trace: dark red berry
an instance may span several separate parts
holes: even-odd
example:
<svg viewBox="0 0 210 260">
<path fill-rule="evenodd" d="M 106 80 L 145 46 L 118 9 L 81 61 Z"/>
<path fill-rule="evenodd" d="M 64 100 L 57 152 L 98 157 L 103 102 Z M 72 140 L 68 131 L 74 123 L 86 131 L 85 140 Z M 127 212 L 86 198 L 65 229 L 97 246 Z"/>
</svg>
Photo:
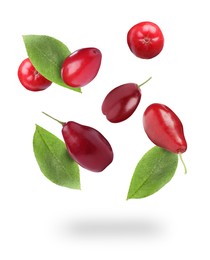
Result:
<svg viewBox="0 0 210 260">
<path fill-rule="evenodd" d="M 32 64 L 28 57 L 20 64 L 18 71 L 18 77 L 22 85 L 27 89 L 31 91 L 40 91 L 45 89 L 49 87 L 52 83 L 52 82 L 47 79 L 40 74 L 35 68 Z"/>
<path fill-rule="evenodd" d="M 183 126 L 180 120 L 176 114 L 167 106 L 162 104 L 154 103 L 147 107 L 144 113 L 143 118 L 143 125 L 146 133 L 151 141 L 158 146 L 168 150 L 174 153 L 184 153 L 187 149 L 187 145 L 184 134 Z"/>
<path fill-rule="evenodd" d="M 109 121 L 113 123 L 117 123 L 125 120 L 131 116 L 133 114 L 137 107 L 140 101 L 141 97 L 141 91 L 136 83 L 128 83 L 122 85 L 115 88 L 110 92 L 108 94 L 105 98 L 102 105 L 102 111 L 103 113 Z"/>
<path fill-rule="evenodd" d="M 111 146 L 107 140 L 100 132 L 95 129 L 91 127 L 82 125 L 72 121 L 71 121 L 63 125 L 62 134 L 67 147 L 69 153 L 73 160 L 74 160 L 81 166 L 91 171 L 96 172 L 101 172 L 112 162 L 113 158 L 113 152 Z"/>
<path fill-rule="evenodd" d="M 62 134 L 68 151 L 73 160 L 75 160 L 78 164 L 84 168 L 94 172 L 101 172 L 112 162 L 113 158 L 113 151 L 111 146 L 107 140 L 100 132 L 93 128 L 88 126 L 82 125 L 73 121 L 70 121 L 66 123 L 62 122 L 47 114 L 44 112 L 42 112 L 46 115 L 56 121 L 62 125 Z"/>
<path fill-rule="evenodd" d="M 102 111 L 109 121 L 113 123 L 117 123 L 125 120 L 131 116 L 134 112 L 138 106 L 141 99 L 141 91 L 140 87 L 150 80 L 151 78 L 150 76 L 150 78 L 143 82 L 142 84 L 138 85 L 135 83 L 129 83 L 121 85 L 115 88 L 108 93 L 104 100 L 102 104 Z"/>
<path fill-rule="evenodd" d="M 164 37 L 161 30 L 160 29 L 157 24 L 151 22 L 145 21 L 147 22 L 142 22 L 135 25 L 128 31 L 127 38 L 127 42 L 130 49 L 133 54 L 140 58 L 145 59 L 150 59 L 156 56 L 162 51 L 164 44 Z"/>
<path fill-rule="evenodd" d="M 99 49 L 95 48 L 84 48 L 78 50 L 74 52 L 69 56 L 67 57 L 63 63 L 61 71 L 61 76 L 64 82 L 68 85 L 72 87 L 82 87 L 86 85 L 92 81 L 96 76 L 99 70 L 101 63 L 102 55 Z"/>
</svg>

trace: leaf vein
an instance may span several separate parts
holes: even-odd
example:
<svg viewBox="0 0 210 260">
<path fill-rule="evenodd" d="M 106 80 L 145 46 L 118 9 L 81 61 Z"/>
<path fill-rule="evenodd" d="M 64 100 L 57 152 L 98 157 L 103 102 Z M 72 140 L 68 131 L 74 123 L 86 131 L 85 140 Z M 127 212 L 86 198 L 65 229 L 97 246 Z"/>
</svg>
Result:
<svg viewBox="0 0 210 260">
<path fill-rule="evenodd" d="M 52 153 L 54 152 L 50 149 L 50 147 L 44 139 L 39 130 L 38 131 L 38 132 L 43 142 L 46 146 L 49 151 L 52 155 L 54 159 L 58 162 L 59 166 L 63 169 L 65 173 L 69 176 L 66 169 L 58 158 L 55 154 L 56 153 Z"/>
<path fill-rule="evenodd" d="M 50 63 L 54 64 L 59 70 L 60 67 L 58 63 L 57 63 L 52 59 L 51 59 L 49 55 L 48 55 L 44 52 L 38 47 L 35 45 L 34 48 L 41 54 L 48 59 Z"/>
<path fill-rule="evenodd" d="M 141 187 L 145 185 L 145 182 L 146 184 L 151 177 L 152 176 L 154 175 L 155 170 L 157 166 L 157 164 L 160 164 L 163 159 L 164 159 L 165 155 L 161 157 L 160 157 L 157 162 L 158 163 L 154 164 L 150 172 L 152 173 L 149 175 L 148 176 L 144 181 L 144 182 L 140 184 L 138 188 L 136 190 L 131 197 L 134 197 L 138 192 L 141 188 Z"/>
</svg>

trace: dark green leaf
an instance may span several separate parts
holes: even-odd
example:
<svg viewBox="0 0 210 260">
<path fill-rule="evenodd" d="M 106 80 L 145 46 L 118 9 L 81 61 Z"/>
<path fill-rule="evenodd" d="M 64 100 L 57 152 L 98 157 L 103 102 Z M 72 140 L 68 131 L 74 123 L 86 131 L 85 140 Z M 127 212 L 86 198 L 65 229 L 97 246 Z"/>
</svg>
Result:
<svg viewBox="0 0 210 260">
<path fill-rule="evenodd" d="M 51 133 L 46 130 L 40 126 L 36 125 L 36 129 L 34 134 L 33 143 L 33 147 L 35 156 L 39 166 L 43 174 L 50 180 L 56 184 L 70 188 L 75 189 L 80 189 L 80 179 L 79 168 L 76 162 L 72 159 L 68 153 L 64 142 L 59 139 Z"/>
<path fill-rule="evenodd" d="M 174 174 L 176 170 L 178 162 L 178 155 L 156 146 L 155 146 L 146 153 L 139 162 L 135 170 L 131 181 L 130 186 L 127 197 L 127 199 L 136 198 L 141 198 L 146 197 L 156 192 L 162 188 L 166 184 L 170 181 Z"/>
<path fill-rule="evenodd" d="M 78 92 L 82 92 L 80 88 L 72 88 L 66 85 L 63 81 L 61 77 L 61 69 L 63 61 L 70 55 L 70 52 L 66 45 L 54 38 L 49 36 L 43 35 L 24 35 L 23 38 L 27 52 L 29 58 L 37 71 L 49 80 L 57 84 L 62 86 L 73 90 Z"/>
</svg>

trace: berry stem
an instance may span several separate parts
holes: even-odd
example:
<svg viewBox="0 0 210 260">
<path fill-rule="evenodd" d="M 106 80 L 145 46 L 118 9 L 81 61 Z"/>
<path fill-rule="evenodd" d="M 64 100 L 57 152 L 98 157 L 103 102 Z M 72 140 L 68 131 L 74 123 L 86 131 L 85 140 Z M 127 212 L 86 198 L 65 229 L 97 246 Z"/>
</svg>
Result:
<svg viewBox="0 0 210 260">
<path fill-rule="evenodd" d="M 184 167 L 184 172 L 186 175 L 187 171 L 187 168 L 182 157 L 182 153 L 179 153 L 179 156 L 182 163 Z"/>
<path fill-rule="evenodd" d="M 139 88 L 145 84 L 150 80 L 151 80 L 152 77 L 149 77 L 148 79 L 139 85 L 138 86 Z"/>
<path fill-rule="evenodd" d="M 55 118 L 44 112 L 41 112 L 50 118 L 56 121 L 62 125 L 62 126 L 66 123 L 64 122 L 63 122 Z"/>
</svg>

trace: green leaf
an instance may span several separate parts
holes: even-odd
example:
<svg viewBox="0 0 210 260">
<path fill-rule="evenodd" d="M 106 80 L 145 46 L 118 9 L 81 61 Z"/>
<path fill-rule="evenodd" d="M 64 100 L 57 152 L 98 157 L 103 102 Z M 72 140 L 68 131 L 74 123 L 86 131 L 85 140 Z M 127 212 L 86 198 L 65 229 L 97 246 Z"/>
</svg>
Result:
<svg viewBox="0 0 210 260">
<path fill-rule="evenodd" d="M 162 188 L 166 184 L 169 182 L 175 173 L 177 167 L 178 161 L 178 155 L 156 146 L 155 146 L 146 153 L 142 158 L 137 165 L 132 178 L 131 181 L 127 197 L 127 199 L 135 198 L 135 199 L 139 198 L 143 198 L 153 194 Z"/>
<path fill-rule="evenodd" d="M 70 87 L 64 83 L 61 77 L 61 70 L 63 62 L 71 53 L 67 47 L 67 46 L 58 40 L 52 37 L 44 35 L 24 35 L 23 38 L 27 53 L 30 60 L 38 72 L 46 78 L 51 81 L 59 85 L 73 90 L 78 92 L 82 92 L 80 88 L 74 88 Z"/>
<path fill-rule="evenodd" d="M 33 147 L 35 156 L 39 166 L 43 174 L 51 181 L 56 184 L 70 188 L 75 189 L 80 189 L 80 179 L 79 168 L 76 162 L 72 159 L 68 153 L 64 142 L 59 139 L 51 133 L 46 130 L 38 125 L 37 124 L 33 139 Z"/>
</svg>

